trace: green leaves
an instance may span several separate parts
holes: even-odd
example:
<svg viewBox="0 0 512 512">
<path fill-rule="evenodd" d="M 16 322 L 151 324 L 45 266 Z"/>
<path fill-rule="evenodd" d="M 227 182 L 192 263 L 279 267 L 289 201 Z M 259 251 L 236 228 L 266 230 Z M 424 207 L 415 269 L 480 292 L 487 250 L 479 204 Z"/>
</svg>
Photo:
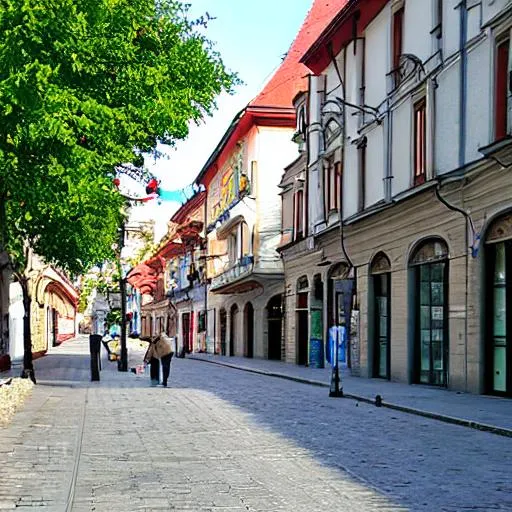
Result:
<svg viewBox="0 0 512 512">
<path fill-rule="evenodd" d="M 140 153 L 155 150 L 158 141 L 173 142 L 188 135 L 188 123 L 212 112 L 217 95 L 224 90 L 229 92 L 238 79 L 225 69 L 221 59 L 203 33 L 204 26 L 188 21 L 186 6 L 173 0 L 3 0 L 0 14 L 0 149 L 0 198 L 5 204 L 7 247 L 13 261 L 22 261 L 25 240 L 48 262 L 78 273 L 112 255 L 112 243 L 117 240 L 123 200 L 111 184 L 115 166 L 124 162 L 140 162 Z"/>
</svg>

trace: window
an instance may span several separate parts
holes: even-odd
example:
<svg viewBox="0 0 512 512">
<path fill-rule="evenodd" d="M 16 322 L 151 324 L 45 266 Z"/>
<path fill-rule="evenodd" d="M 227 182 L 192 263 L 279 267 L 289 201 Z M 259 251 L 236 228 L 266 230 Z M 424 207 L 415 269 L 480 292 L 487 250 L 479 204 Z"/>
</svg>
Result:
<svg viewBox="0 0 512 512">
<path fill-rule="evenodd" d="M 249 228 L 246 222 L 242 222 L 240 227 L 241 231 L 241 252 L 240 256 L 242 257 L 250 255 L 250 244 L 251 240 Z"/>
<path fill-rule="evenodd" d="M 237 246 L 238 246 L 237 241 L 236 231 L 229 235 L 228 244 L 229 263 L 232 267 L 237 261 L 237 253 L 238 255 Z"/>
<path fill-rule="evenodd" d="M 495 99 L 495 140 L 499 140 L 507 135 L 509 118 L 508 109 L 508 92 L 509 60 L 509 51 L 510 39 L 501 40 L 497 45 L 496 52 Z"/>
<path fill-rule="evenodd" d="M 434 0 L 434 26 L 432 31 L 434 51 L 442 50 L 442 36 L 443 14 L 443 0 Z"/>
<path fill-rule="evenodd" d="M 366 151 L 367 141 L 365 136 L 362 141 L 358 144 L 359 156 L 359 197 L 358 206 L 359 212 L 363 210 L 365 206 L 366 182 Z"/>
<path fill-rule="evenodd" d="M 426 178 L 426 100 L 424 98 L 414 105 L 414 185 L 416 186 L 425 182 Z"/>
<path fill-rule="evenodd" d="M 295 193 L 294 200 L 294 239 L 297 240 L 303 238 L 304 234 L 304 194 L 303 190 L 300 190 Z"/>
<path fill-rule="evenodd" d="M 341 163 L 330 161 L 324 165 L 324 203 L 326 215 L 327 218 L 330 212 L 339 210 L 341 189 Z"/>
<path fill-rule="evenodd" d="M 400 57 L 402 53 L 403 49 L 403 29 L 404 11 L 404 7 L 402 7 L 393 13 L 393 30 L 392 53 L 392 59 L 393 70 L 397 72 L 395 72 L 395 86 L 398 86 L 400 82 L 400 75 L 397 71 L 399 67 L 400 63 Z"/>
</svg>

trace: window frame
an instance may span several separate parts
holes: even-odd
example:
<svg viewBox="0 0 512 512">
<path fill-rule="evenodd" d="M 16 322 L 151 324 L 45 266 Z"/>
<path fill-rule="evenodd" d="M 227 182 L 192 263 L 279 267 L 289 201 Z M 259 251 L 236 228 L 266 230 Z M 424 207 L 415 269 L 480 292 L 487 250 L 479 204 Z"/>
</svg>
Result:
<svg viewBox="0 0 512 512">
<path fill-rule="evenodd" d="M 337 212 L 340 210 L 341 202 L 341 176 L 342 172 L 341 167 L 341 162 L 336 162 L 331 158 L 324 163 L 323 170 L 324 172 L 323 177 L 324 183 L 323 192 L 323 196 L 325 215 L 327 221 L 331 212 Z"/>
<path fill-rule="evenodd" d="M 494 141 L 498 141 L 509 135 L 510 129 L 510 114 L 509 110 L 510 84 L 511 72 L 510 68 L 511 48 L 511 35 L 509 29 L 496 38 L 494 48 L 495 55 L 494 60 L 494 91 L 493 121 Z"/>
<path fill-rule="evenodd" d="M 427 181 L 427 152 L 428 148 L 427 139 L 427 102 L 426 97 L 423 97 L 414 102 L 413 107 L 413 181 L 413 186 L 419 186 Z M 418 113 L 421 117 L 421 113 L 423 114 L 418 123 Z M 418 127 L 421 122 L 420 130 L 418 132 Z M 417 154 L 419 150 L 421 154 Z"/>
<path fill-rule="evenodd" d="M 299 240 L 303 239 L 305 234 L 304 229 L 305 222 L 304 213 L 305 209 L 304 198 L 304 189 L 300 189 L 294 192 L 294 219 L 293 240 Z"/>
<path fill-rule="evenodd" d="M 395 87 L 399 87 L 401 80 L 399 71 L 400 63 L 400 58 L 403 52 L 404 29 L 405 13 L 405 7 L 403 3 L 392 13 L 392 28 L 391 51 L 392 70 L 394 73 L 394 83 Z"/>
</svg>

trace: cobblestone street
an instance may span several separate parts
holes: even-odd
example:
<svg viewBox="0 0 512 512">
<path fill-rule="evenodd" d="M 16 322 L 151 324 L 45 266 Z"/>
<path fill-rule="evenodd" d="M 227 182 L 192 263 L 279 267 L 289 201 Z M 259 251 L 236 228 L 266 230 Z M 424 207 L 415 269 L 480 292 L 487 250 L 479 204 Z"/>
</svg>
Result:
<svg viewBox="0 0 512 512">
<path fill-rule="evenodd" d="M 86 337 L 53 350 L 52 354 L 35 362 L 38 381 L 31 398 L 9 427 L 0 431 L 0 509 L 67 511 L 195 510 L 200 511 L 232 511 L 417 510 L 421 511 L 512 510 L 511 439 L 350 400 L 328 398 L 327 389 L 186 359 L 173 359 L 169 389 L 149 387 L 149 377 L 116 372 L 115 363 L 104 363 L 100 382 L 90 382 Z M 131 354 L 133 364 L 142 358 L 142 353 Z"/>
</svg>

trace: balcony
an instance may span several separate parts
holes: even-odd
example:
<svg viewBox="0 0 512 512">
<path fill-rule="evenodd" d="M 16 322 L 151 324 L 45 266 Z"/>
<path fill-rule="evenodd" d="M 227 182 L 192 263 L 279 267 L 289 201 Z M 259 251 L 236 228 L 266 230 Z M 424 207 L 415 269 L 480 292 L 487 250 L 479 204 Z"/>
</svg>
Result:
<svg viewBox="0 0 512 512">
<path fill-rule="evenodd" d="M 229 295 L 230 294 L 241 294 L 249 292 L 256 289 L 262 289 L 271 282 L 276 280 L 283 281 L 283 273 L 282 268 L 277 268 L 275 265 L 262 267 L 255 265 L 253 255 L 243 257 L 234 265 L 226 271 L 212 279 L 210 290 L 212 293 Z"/>
<path fill-rule="evenodd" d="M 252 255 L 241 257 L 231 268 L 219 275 L 212 278 L 211 287 L 212 290 L 219 288 L 251 273 L 253 269 L 254 259 Z"/>
</svg>

